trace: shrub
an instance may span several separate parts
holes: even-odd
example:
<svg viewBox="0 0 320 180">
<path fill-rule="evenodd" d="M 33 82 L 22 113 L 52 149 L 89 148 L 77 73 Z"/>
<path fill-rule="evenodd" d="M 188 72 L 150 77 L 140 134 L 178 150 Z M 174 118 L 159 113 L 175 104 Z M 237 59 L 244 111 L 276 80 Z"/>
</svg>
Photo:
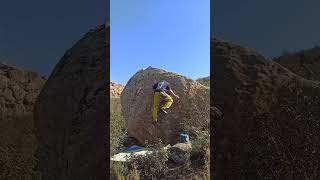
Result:
<svg viewBox="0 0 320 180">
<path fill-rule="evenodd" d="M 122 147 L 122 141 L 125 135 L 125 131 L 126 132 L 123 118 L 121 114 L 121 109 L 120 100 L 118 99 L 113 98 L 110 103 L 111 107 L 110 126 L 110 154 L 113 155 L 119 151 Z"/>
<path fill-rule="evenodd" d="M 111 155 L 112 155 L 118 152 L 122 147 L 122 140 L 124 137 L 125 133 L 125 129 L 123 121 L 123 116 L 122 118 L 121 114 L 115 113 L 111 113 L 110 124 L 110 151 Z"/>
<path fill-rule="evenodd" d="M 111 166 L 110 179 L 123 180 L 139 180 L 140 178 L 140 171 L 136 169 L 129 169 L 129 165 L 128 163 L 118 162 L 111 162 Z"/>
<path fill-rule="evenodd" d="M 191 142 L 192 144 L 191 159 L 196 160 L 200 160 L 205 161 L 207 150 L 209 149 L 210 143 L 210 135 L 209 131 L 195 131 L 195 136 Z"/>
<path fill-rule="evenodd" d="M 148 155 L 144 157 L 135 157 L 132 162 L 131 167 L 132 170 L 136 170 L 135 169 L 140 171 L 140 176 L 143 178 L 147 178 L 158 179 L 166 175 L 169 169 L 167 165 L 168 157 L 168 156 L 167 152 L 163 151 L 158 151 L 158 152 Z"/>
</svg>

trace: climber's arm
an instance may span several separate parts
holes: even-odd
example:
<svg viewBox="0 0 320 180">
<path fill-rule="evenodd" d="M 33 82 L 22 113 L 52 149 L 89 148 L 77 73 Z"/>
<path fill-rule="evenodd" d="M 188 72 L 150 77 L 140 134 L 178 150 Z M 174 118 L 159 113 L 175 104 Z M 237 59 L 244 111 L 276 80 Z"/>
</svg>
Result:
<svg viewBox="0 0 320 180">
<path fill-rule="evenodd" d="M 174 96 L 177 98 L 179 98 L 179 96 L 174 93 L 172 89 L 170 89 L 169 92 Z"/>
</svg>

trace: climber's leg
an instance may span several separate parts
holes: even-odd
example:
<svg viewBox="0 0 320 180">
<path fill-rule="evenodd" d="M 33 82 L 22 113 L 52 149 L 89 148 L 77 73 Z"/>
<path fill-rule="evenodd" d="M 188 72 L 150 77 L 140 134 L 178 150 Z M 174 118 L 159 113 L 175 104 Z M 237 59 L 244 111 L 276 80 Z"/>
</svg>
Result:
<svg viewBox="0 0 320 180">
<path fill-rule="evenodd" d="M 152 118 L 153 116 L 153 121 L 156 122 L 157 120 L 159 107 L 160 99 L 161 96 L 159 92 L 155 92 L 154 94 L 153 109 Z"/>
<path fill-rule="evenodd" d="M 161 96 L 163 96 L 164 97 L 166 102 L 165 103 L 162 107 L 163 110 L 166 110 L 170 108 L 173 102 L 173 100 L 171 96 L 164 92 L 161 92 Z"/>
</svg>

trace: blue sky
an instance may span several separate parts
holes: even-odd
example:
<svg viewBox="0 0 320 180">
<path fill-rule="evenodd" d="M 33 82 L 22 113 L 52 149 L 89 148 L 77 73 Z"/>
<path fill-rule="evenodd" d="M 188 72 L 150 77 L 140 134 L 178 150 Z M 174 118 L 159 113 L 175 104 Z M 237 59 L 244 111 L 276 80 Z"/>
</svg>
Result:
<svg viewBox="0 0 320 180">
<path fill-rule="evenodd" d="M 313 47 L 316 45 L 320 45 L 320 25 L 319 21 L 320 13 L 320 1 L 314 0 L 263 0 L 265 1 L 257 0 L 212 0 L 211 7 L 211 26 L 214 36 L 226 40 L 238 43 L 257 50 L 261 53 L 269 57 L 277 57 L 284 51 L 295 51 Z"/>
<path fill-rule="evenodd" d="M 204 0 L 199 1 L 189 0 L 163 0 L 159 1 L 149 0 L 110 0 L 110 18 L 111 28 L 110 41 L 111 45 L 110 54 L 110 80 L 124 84 L 139 70 L 151 66 L 161 68 L 193 78 L 209 76 L 210 72 L 210 0 Z"/>
<path fill-rule="evenodd" d="M 9 64 L 14 64 L 19 67 L 29 69 L 38 72 L 47 77 L 52 71 L 54 67 L 67 50 L 73 46 L 82 36 L 92 28 L 98 25 L 106 23 L 107 17 L 107 13 L 109 5 L 109 0 L 56 0 L 52 1 L 34 0 L 28 0 L 24 1 L 18 0 L 12 0 L 8 1 L 1 1 L 0 8 L 0 61 L 4 61 Z"/>
</svg>

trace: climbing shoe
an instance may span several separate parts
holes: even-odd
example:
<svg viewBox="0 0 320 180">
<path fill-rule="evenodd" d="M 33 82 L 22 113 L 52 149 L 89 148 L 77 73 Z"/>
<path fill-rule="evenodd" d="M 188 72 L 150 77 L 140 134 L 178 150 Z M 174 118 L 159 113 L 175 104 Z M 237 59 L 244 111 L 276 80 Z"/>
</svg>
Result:
<svg viewBox="0 0 320 180">
<path fill-rule="evenodd" d="M 167 110 L 166 110 L 162 108 L 161 107 L 162 112 L 166 114 L 168 113 Z"/>
</svg>

